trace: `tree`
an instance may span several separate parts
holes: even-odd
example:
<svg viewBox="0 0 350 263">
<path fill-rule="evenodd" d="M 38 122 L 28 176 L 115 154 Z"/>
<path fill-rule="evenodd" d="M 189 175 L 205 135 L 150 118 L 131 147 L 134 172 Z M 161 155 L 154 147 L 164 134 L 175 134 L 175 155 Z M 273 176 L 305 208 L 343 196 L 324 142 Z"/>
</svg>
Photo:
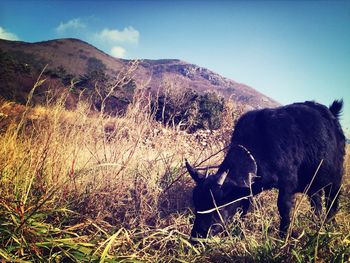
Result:
<svg viewBox="0 0 350 263">
<path fill-rule="evenodd" d="M 192 132 L 198 129 L 217 129 L 221 127 L 222 123 L 222 118 L 225 103 L 223 98 L 219 97 L 216 93 L 206 93 L 202 95 L 198 95 L 194 90 L 180 90 L 169 87 L 163 90 L 162 93 L 157 96 L 156 100 L 152 102 L 152 108 L 155 114 L 155 119 L 162 122 L 165 125 L 175 127 L 179 129 L 187 129 Z"/>
<path fill-rule="evenodd" d="M 205 94 L 200 96 L 199 101 L 199 115 L 198 117 L 200 121 L 200 124 L 201 128 L 208 129 L 216 129 L 220 128 L 222 124 L 222 120 L 221 116 L 224 110 L 224 107 L 225 103 L 223 98 L 218 96 L 216 93 L 207 93 Z"/>
<path fill-rule="evenodd" d="M 104 85 L 107 84 L 108 80 L 109 80 L 108 76 L 105 72 L 107 68 L 106 67 L 104 63 L 100 60 L 94 57 L 90 57 L 87 61 L 87 73 L 81 76 L 80 75 L 80 80 L 78 86 L 88 88 L 94 88 L 96 84 Z"/>
</svg>

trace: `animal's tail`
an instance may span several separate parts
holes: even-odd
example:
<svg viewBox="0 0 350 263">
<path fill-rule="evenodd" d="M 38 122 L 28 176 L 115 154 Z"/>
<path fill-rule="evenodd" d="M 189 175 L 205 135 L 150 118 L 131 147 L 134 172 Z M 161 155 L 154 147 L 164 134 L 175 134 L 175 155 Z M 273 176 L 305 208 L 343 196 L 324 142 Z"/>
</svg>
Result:
<svg viewBox="0 0 350 263">
<path fill-rule="evenodd" d="M 334 100 L 332 104 L 330 105 L 329 109 L 336 118 L 339 119 L 340 116 L 342 112 L 343 104 L 343 100 L 341 99 L 339 100 Z"/>
</svg>

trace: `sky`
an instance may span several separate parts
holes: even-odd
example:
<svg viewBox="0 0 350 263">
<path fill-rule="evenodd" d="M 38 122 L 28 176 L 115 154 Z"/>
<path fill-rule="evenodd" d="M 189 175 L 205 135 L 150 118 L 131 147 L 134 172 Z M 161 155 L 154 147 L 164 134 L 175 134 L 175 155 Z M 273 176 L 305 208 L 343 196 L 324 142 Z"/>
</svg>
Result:
<svg viewBox="0 0 350 263">
<path fill-rule="evenodd" d="M 0 0 L 0 38 L 32 42 L 71 37 L 82 39 L 113 56 L 129 59 L 153 59 L 176 58 L 213 70 L 223 76 L 248 85 L 283 104 L 313 100 L 329 106 L 334 99 L 343 98 L 345 106 L 341 120 L 344 131 L 350 136 L 350 1 L 242 1 L 158 0 L 100 1 L 70 0 L 28 0 L 16 1 Z"/>
</svg>

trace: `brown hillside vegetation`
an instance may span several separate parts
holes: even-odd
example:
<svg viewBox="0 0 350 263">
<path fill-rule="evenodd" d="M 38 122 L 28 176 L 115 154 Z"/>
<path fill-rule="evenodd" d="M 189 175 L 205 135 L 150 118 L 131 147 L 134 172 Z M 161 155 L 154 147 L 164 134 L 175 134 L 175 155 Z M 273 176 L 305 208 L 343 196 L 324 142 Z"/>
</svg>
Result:
<svg viewBox="0 0 350 263">
<path fill-rule="evenodd" d="M 276 205 L 276 195 L 274 191 L 265 192 L 254 198 L 252 208 L 245 219 L 236 218 L 227 227 L 233 236 L 217 236 L 195 247 L 188 242 L 193 217 L 191 198 L 192 179 L 185 173 L 184 158 L 189 158 L 191 162 L 201 166 L 216 164 L 223 158 L 223 152 L 215 154 L 227 144 L 236 115 L 231 112 L 239 112 L 232 103 L 227 104 L 224 113 L 225 124 L 218 132 L 202 131 L 191 134 L 172 128 L 165 128 L 154 120 L 147 99 L 141 92 L 134 99 L 123 116 L 112 117 L 102 113 L 91 113 L 89 104 L 85 101 L 80 101 L 75 109 L 69 111 L 64 107 L 66 95 L 55 101 L 48 100 L 46 107 L 31 106 L 30 99 L 25 106 L 4 100 L 0 102 L 0 257 L 5 262 L 15 261 L 52 262 L 261 262 L 346 262 L 350 255 L 350 220 L 348 216 L 350 209 L 350 154 L 348 149 L 345 162 L 345 174 L 342 192 L 341 207 L 334 225 L 324 224 L 325 213 L 320 219 L 315 219 L 305 196 L 299 195 L 296 201 L 295 218 L 292 226 L 300 237 L 280 240 L 278 236 L 278 215 Z"/>
</svg>

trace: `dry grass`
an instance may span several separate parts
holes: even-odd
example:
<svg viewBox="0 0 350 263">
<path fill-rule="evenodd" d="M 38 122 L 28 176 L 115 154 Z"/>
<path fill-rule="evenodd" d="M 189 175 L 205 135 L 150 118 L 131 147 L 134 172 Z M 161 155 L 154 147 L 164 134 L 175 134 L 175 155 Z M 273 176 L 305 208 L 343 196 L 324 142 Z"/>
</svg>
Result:
<svg viewBox="0 0 350 263">
<path fill-rule="evenodd" d="M 228 134 L 233 120 L 227 115 L 227 129 L 209 135 L 205 132 L 191 135 L 171 129 L 166 129 L 154 122 L 147 103 L 138 96 L 123 117 L 109 117 L 102 115 L 92 115 L 87 104 L 81 101 L 73 112 L 64 110 L 64 94 L 61 99 L 44 107 L 27 107 L 4 101 L 0 102 L 0 254 L 3 261 L 81 262 L 85 261 L 180 262 L 309 262 L 345 262 L 350 256 L 350 220 L 348 216 L 350 209 L 350 154 L 348 149 L 345 164 L 346 171 L 340 210 L 337 216 L 337 226 L 322 225 L 319 220 L 315 219 L 306 200 L 299 196 L 297 202 L 302 201 L 293 227 L 300 235 L 299 239 L 279 240 L 277 233 L 278 217 L 275 191 L 266 192 L 254 198 L 254 206 L 245 220 L 238 219 L 227 227 L 234 235 L 230 237 L 216 237 L 195 248 L 188 242 L 193 216 L 191 209 L 191 190 L 193 183 L 182 166 L 185 157 L 198 164 L 223 147 L 226 142 L 221 134 Z M 203 164 L 215 163 L 223 157 L 221 153 Z"/>
</svg>

